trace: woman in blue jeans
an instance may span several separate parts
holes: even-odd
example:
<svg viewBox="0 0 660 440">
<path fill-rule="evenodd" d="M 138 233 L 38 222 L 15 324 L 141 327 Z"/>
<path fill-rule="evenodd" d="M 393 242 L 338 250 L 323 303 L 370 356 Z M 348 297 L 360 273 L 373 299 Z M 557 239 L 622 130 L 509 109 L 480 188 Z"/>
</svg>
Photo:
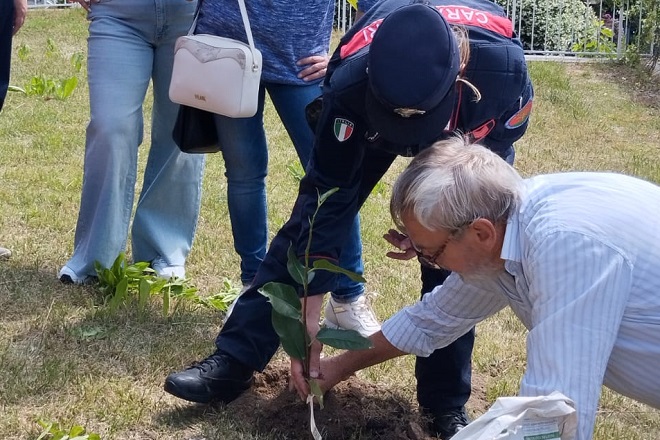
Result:
<svg viewBox="0 0 660 440">
<path fill-rule="evenodd" d="M 143 139 L 143 102 L 151 79 L 153 83 L 153 101 L 151 141 L 143 182 L 132 225 L 132 256 L 135 261 L 149 261 L 160 277 L 185 276 L 184 265 L 193 241 L 201 198 L 201 185 L 204 162 L 203 156 L 182 154 L 172 139 L 172 131 L 178 108 L 168 97 L 175 39 L 189 30 L 197 3 L 191 0 L 96 0 L 92 1 L 77 0 L 89 12 L 88 73 L 91 118 L 87 130 L 81 204 L 75 235 L 73 256 L 60 271 L 58 277 L 64 283 L 83 284 L 95 276 L 94 261 L 108 267 L 126 245 L 133 205 L 137 166 L 138 148 Z"/>
<path fill-rule="evenodd" d="M 258 109 L 255 117 L 236 119 L 216 115 L 217 129 L 224 159 L 228 184 L 227 197 L 235 249 L 241 259 L 241 280 L 244 286 L 249 286 L 266 252 L 268 236 L 266 189 L 265 181 L 268 165 L 268 145 L 263 123 L 264 100 L 267 92 L 290 137 L 302 164 L 306 166 L 312 150 L 314 135 L 305 118 L 305 107 L 321 94 L 320 81 L 325 73 L 334 12 L 334 0 L 255 0 L 245 2 L 256 47 L 263 53 L 263 65 Z M 326 308 L 326 325 L 354 329 L 366 335 L 376 332 L 380 327 L 364 297 L 364 286 L 342 275 Z M 237 0 L 202 0 L 195 33 L 217 35 L 247 42 L 246 35 Z M 358 273 L 363 273 L 359 221 L 356 216 L 350 239 L 345 244 L 341 255 L 340 266 Z"/>
</svg>

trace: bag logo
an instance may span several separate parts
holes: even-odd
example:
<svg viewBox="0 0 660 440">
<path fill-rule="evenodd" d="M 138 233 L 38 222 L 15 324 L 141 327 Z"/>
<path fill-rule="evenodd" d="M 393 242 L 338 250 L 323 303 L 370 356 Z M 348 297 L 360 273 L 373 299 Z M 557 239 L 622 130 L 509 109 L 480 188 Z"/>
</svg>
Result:
<svg viewBox="0 0 660 440">
<path fill-rule="evenodd" d="M 354 127 L 354 123 L 346 119 L 340 118 L 335 118 L 334 125 L 334 134 L 339 142 L 343 142 L 349 139 L 353 133 Z"/>
<path fill-rule="evenodd" d="M 206 97 L 204 95 L 194 94 L 194 98 L 197 100 L 206 102 Z"/>
</svg>

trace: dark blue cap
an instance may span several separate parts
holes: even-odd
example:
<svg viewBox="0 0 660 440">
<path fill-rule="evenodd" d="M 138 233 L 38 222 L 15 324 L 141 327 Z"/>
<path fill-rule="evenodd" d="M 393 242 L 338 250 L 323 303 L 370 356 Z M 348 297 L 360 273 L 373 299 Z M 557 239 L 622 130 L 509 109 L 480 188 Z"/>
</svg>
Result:
<svg viewBox="0 0 660 440">
<path fill-rule="evenodd" d="M 398 9 L 386 16 L 376 31 L 369 49 L 368 70 L 369 83 L 366 99 L 367 117 L 373 129 L 388 141 L 404 145 L 427 144 L 441 138 L 453 112 L 455 97 L 455 84 L 460 68 L 460 55 L 456 40 L 449 24 L 433 6 L 414 2 Z"/>
</svg>

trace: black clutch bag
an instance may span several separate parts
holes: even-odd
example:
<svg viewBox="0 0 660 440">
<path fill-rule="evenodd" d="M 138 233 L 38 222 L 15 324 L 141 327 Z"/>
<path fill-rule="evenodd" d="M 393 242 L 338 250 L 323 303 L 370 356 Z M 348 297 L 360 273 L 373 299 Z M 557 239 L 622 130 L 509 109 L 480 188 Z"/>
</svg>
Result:
<svg viewBox="0 0 660 440">
<path fill-rule="evenodd" d="M 212 153 L 221 151 L 218 139 L 214 116 L 214 114 L 200 109 L 183 105 L 180 105 L 175 125 L 172 134 L 175 142 L 182 152 L 193 154 L 197 154 Z"/>
</svg>

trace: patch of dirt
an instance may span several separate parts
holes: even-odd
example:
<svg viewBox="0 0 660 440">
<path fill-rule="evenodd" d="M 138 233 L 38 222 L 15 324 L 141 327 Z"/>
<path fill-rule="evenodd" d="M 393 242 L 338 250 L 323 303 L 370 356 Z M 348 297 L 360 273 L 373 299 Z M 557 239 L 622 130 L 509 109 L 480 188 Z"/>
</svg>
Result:
<svg viewBox="0 0 660 440">
<path fill-rule="evenodd" d="M 636 70 L 622 64 L 612 63 L 594 63 L 589 65 L 593 67 L 592 72 L 600 79 L 615 85 L 621 87 L 629 93 L 636 102 L 654 109 L 660 109 L 660 71 L 650 75 L 645 72 Z M 576 63 L 571 67 L 577 71 L 584 68 L 580 63 Z"/>
<path fill-rule="evenodd" d="M 425 440 L 435 438 L 426 433 L 422 427 L 427 425 L 418 412 L 417 404 L 393 390 L 387 389 L 381 385 L 365 381 L 354 376 L 348 380 L 339 384 L 326 396 L 323 410 L 316 407 L 314 412 L 317 426 L 324 439 L 334 439 Z M 276 438 L 299 439 L 312 438 L 309 429 L 309 409 L 296 395 L 288 390 L 289 363 L 281 360 L 273 360 L 262 374 L 257 374 L 253 388 L 231 403 L 228 408 L 237 421 L 260 433 L 274 434 Z M 468 406 L 472 414 L 482 414 L 487 407 L 483 382 L 477 377 L 473 377 L 473 394 Z"/>
</svg>

